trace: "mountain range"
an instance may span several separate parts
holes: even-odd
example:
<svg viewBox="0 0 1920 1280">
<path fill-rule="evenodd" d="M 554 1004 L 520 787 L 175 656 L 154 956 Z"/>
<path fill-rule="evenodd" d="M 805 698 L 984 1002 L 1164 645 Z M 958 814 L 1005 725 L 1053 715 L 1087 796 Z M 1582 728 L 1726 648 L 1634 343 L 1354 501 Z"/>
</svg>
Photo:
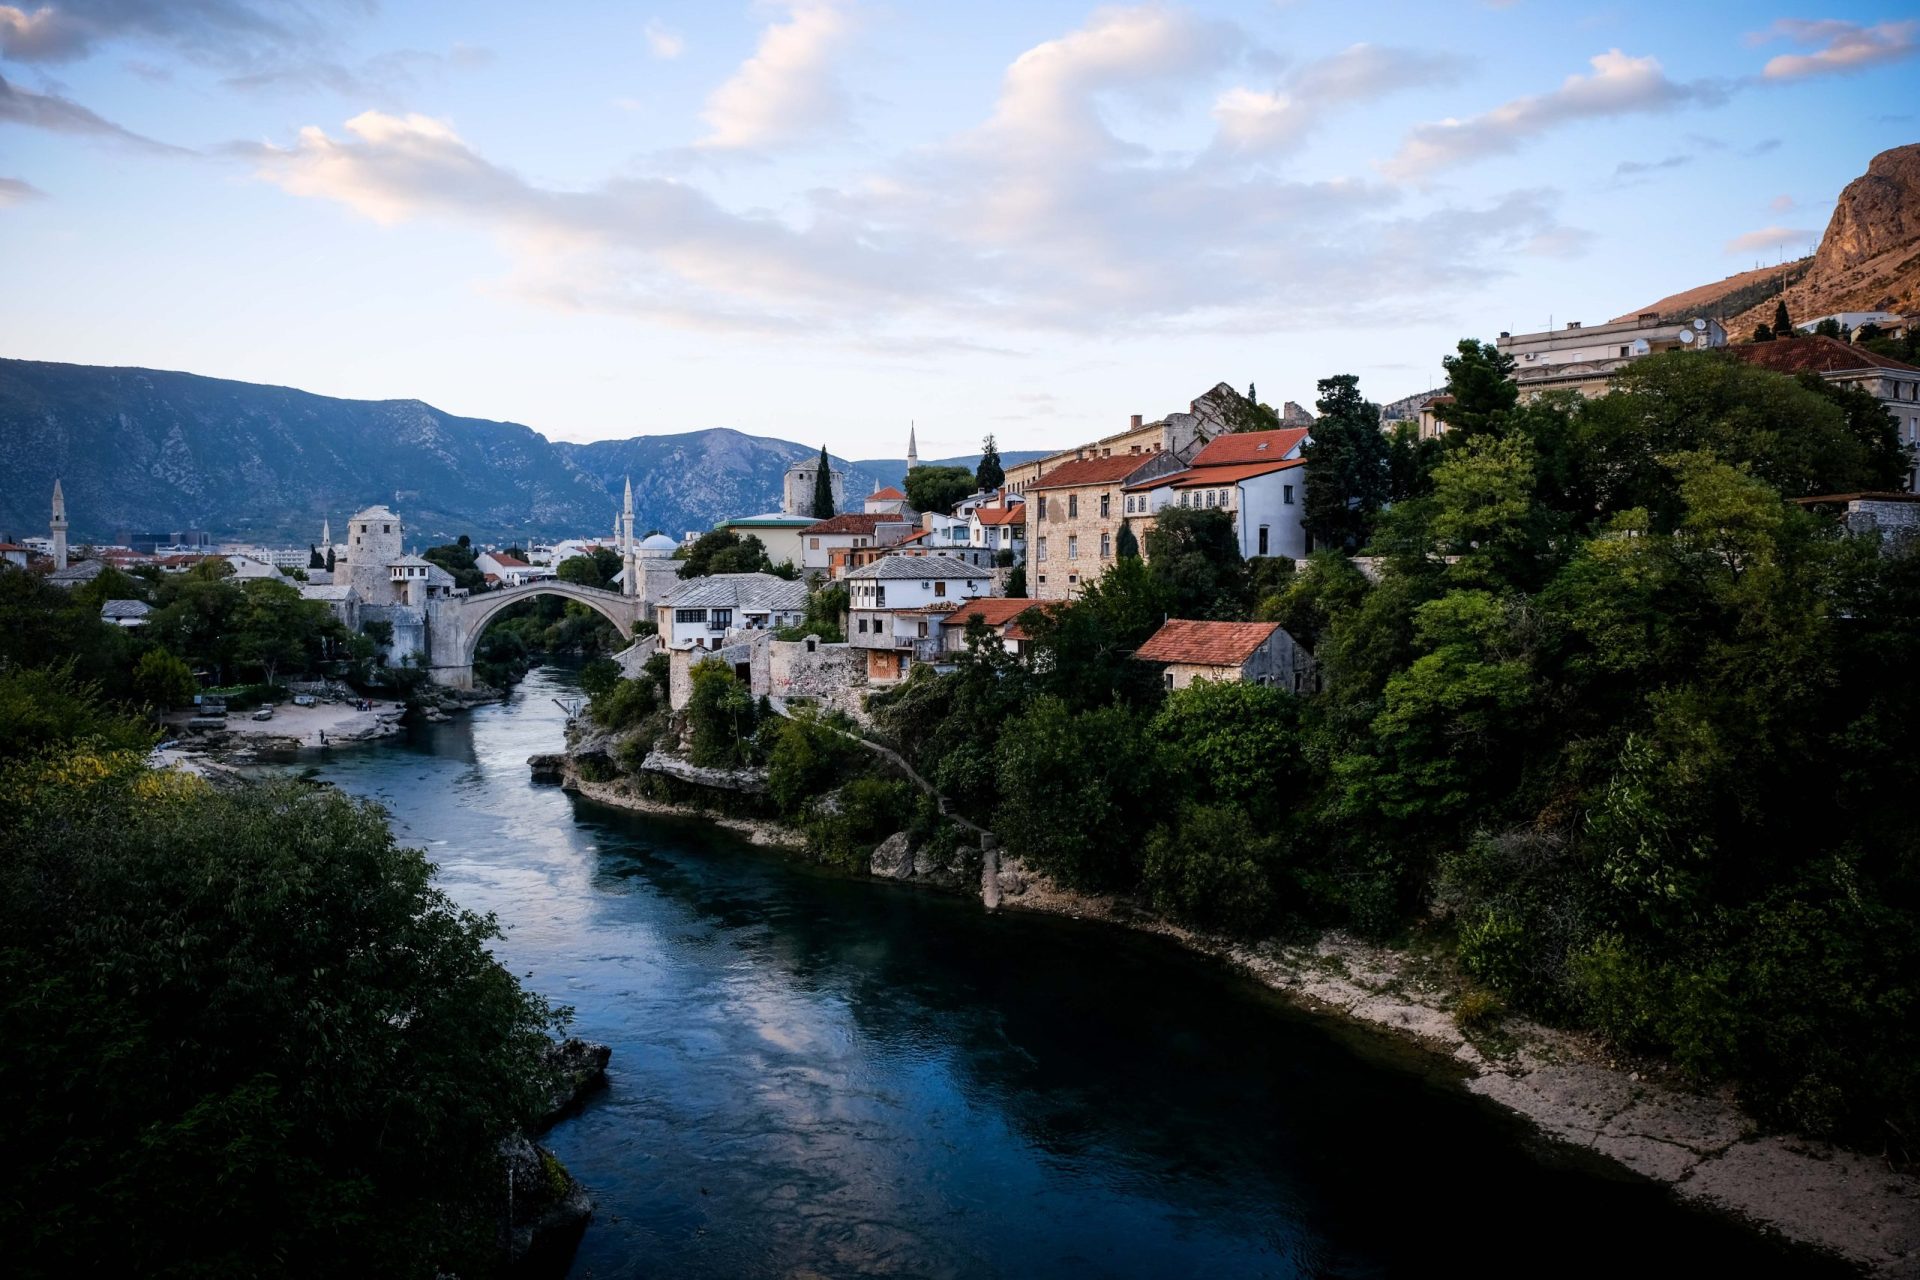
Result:
<svg viewBox="0 0 1920 1280">
<path fill-rule="evenodd" d="M 201 529 L 220 539 L 300 543 L 317 542 L 324 519 L 340 532 L 351 512 L 376 502 L 389 504 L 406 521 L 409 544 L 430 545 L 466 533 L 482 543 L 610 532 L 626 477 L 633 479 L 637 527 L 679 534 L 725 518 L 779 509 L 784 470 L 795 460 L 817 457 L 818 447 L 721 428 L 582 444 L 551 441 L 525 425 L 454 416 L 417 400 L 359 401 L 177 372 L 0 359 L 0 536 L 27 536 L 45 531 L 54 479 L 62 481 L 75 543 Z M 903 462 L 852 462 L 835 457 L 846 472 L 848 503 L 882 484 L 900 484 Z M 978 457 L 934 460 L 973 468 Z M 1010 453 L 1007 465 L 1040 453 Z"/>
</svg>

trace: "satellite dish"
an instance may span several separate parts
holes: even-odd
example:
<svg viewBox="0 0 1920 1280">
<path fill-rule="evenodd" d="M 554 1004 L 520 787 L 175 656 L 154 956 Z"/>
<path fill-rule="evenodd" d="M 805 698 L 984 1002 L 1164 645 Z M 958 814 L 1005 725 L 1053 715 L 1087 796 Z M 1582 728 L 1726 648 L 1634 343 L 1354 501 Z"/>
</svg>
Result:
<svg viewBox="0 0 1920 1280">
<path fill-rule="evenodd" d="M 1697 332 L 1704 332 L 1707 327 L 1707 323 L 1705 319 L 1701 318 L 1697 318 L 1692 321 L 1692 328 Z"/>
<path fill-rule="evenodd" d="M 1684 344 L 1689 344 L 1693 342 L 1695 335 L 1691 330 L 1684 329 L 1678 332 L 1678 339 Z"/>
</svg>

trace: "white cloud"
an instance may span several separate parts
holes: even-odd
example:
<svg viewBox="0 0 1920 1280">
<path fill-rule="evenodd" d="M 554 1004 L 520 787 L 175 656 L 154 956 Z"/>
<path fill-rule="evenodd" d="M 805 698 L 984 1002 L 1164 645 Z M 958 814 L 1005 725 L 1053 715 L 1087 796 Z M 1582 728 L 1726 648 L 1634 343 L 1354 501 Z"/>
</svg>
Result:
<svg viewBox="0 0 1920 1280">
<path fill-rule="evenodd" d="M 649 20 L 644 29 L 644 36 L 650 55 L 657 59 L 672 60 L 681 56 L 685 50 L 685 42 L 683 37 L 667 28 L 657 20 Z"/>
<path fill-rule="evenodd" d="M 1888 22 L 1870 26 L 1835 19 L 1817 20 L 1781 19 L 1765 32 L 1753 38 L 1755 44 L 1782 37 L 1805 46 L 1820 46 L 1812 53 L 1776 55 L 1765 64 L 1761 74 L 1766 80 L 1796 80 L 1820 75 L 1848 73 L 1905 59 L 1920 51 L 1920 20 Z"/>
<path fill-rule="evenodd" d="M 1282 87 L 1271 92 L 1235 86 L 1218 96 L 1213 108 L 1221 146 L 1240 154 L 1282 151 L 1298 145 L 1335 107 L 1378 99 L 1398 90 L 1428 87 L 1455 82 L 1466 65 L 1462 58 L 1358 43 L 1337 54 L 1305 64 L 1283 79 Z"/>
<path fill-rule="evenodd" d="M 787 19 L 764 28 L 754 54 L 711 94 L 701 115 L 710 130 L 696 145 L 713 150 L 755 150 L 802 141 L 847 123 L 846 96 L 835 73 L 834 58 L 853 28 L 846 5 L 835 0 L 790 0 Z"/>
<path fill-rule="evenodd" d="M 1656 58 L 1627 56 L 1617 49 L 1591 58 L 1592 75 L 1570 75 L 1556 91 L 1515 99 L 1478 116 L 1419 125 L 1408 134 L 1397 154 L 1380 167 L 1395 181 L 1424 182 L 1441 170 L 1489 156 L 1515 151 L 1525 141 L 1569 122 L 1671 110 L 1689 102 L 1718 102 L 1724 95 L 1713 86 L 1679 84 L 1668 77 Z"/>
<path fill-rule="evenodd" d="M 996 101 L 979 125 L 883 164 L 856 183 L 807 191 L 780 204 L 781 214 L 730 210 L 689 181 L 628 177 L 573 191 L 537 185 L 486 158 L 445 120 L 369 111 L 335 134 L 309 127 L 289 147 L 249 147 L 263 177 L 298 195 L 338 202 L 382 223 L 466 224 L 497 236 L 514 262 L 508 289 L 547 304 L 630 316 L 660 325 L 820 339 L 892 354 L 952 347 L 989 328 L 1008 346 L 1041 332 L 1252 331 L 1352 320 L 1368 306 L 1397 309 L 1512 270 L 1516 255 L 1578 253 L 1585 234 L 1560 225 L 1553 191 L 1514 192 L 1478 203 L 1411 210 L 1407 195 L 1373 181 L 1300 181 L 1226 152 L 1204 133 L 1190 146 L 1159 152 L 1119 132 L 1110 109 L 1121 104 L 1167 105 L 1204 96 L 1241 62 L 1249 46 L 1239 30 L 1154 5 L 1096 12 L 1081 28 L 1033 47 L 1008 66 Z"/>
<path fill-rule="evenodd" d="M 4 208 L 44 197 L 45 193 L 23 180 L 16 178 L 0 177 L 0 208 Z"/>
<path fill-rule="evenodd" d="M 1795 207 L 1796 203 L 1792 195 L 1782 194 L 1773 198 L 1769 203 L 1769 208 L 1776 212 L 1788 212 Z"/>
<path fill-rule="evenodd" d="M 1819 232 L 1809 229 L 1795 229 L 1778 226 L 1772 226 L 1741 234 L 1729 240 L 1723 248 L 1727 254 L 1744 254 L 1781 247 L 1795 247 L 1817 239 Z"/>
</svg>

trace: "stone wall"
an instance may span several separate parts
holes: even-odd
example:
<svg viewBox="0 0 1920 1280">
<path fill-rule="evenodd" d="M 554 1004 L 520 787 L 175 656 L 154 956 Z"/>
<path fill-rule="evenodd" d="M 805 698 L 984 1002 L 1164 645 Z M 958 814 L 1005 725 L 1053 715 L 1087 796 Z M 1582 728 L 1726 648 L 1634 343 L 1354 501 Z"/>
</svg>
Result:
<svg viewBox="0 0 1920 1280">
<path fill-rule="evenodd" d="M 1848 503 L 1845 523 L 1849 531 L 1857 534 L 1875 532 L 1881 534 L 1883 550 L 1890 551 L 1901 546 L 1920 533 L 1920 502 L 1889 500 L 1857 499 Z"/>
<path fill-rule="evenodd" d="M 646 663 L 661 648 L 658 635 L 647 635 L 634 640 L 628 647 L 613 655 L 612 660 L 620 667 L 623 678 L 632 679 L 644 674 Z"/>
<path fill-rule="evenodd" d="M 691 671 L 700 661 L 716 660 L 736 671 L 744 663 L 748 669 L 748 683 L 751 694 L 757 698 L 775 692 L 770 679 L 769 662 L 772 633 L 767 631 L 735 631 L 727 634 L 730 642 L 714 649 L 669 649 L 669 705 L 672 710 L 684 709 L 690 699 L 692 687 Z"/>
<path fill-rule="evenodd" d="M 773 697 L 807 700 L 864 720 L 864 695 L 868 686 L 864 651 L 844 643 L 828 644 L 811 637 L 800 641 L 773 641 L 769 648 L 769 669 Z"/>
</svg>

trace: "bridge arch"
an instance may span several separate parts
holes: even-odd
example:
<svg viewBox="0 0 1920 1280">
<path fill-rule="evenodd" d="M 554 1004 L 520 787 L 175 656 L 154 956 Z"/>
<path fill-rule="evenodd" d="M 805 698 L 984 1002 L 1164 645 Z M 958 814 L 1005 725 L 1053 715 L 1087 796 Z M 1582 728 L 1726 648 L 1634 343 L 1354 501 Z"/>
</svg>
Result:
<svg viewBox="0 0 1920 1280">
<path fill-rule="evenodd" d="M 643 611 L 640 600 L 619 593 L 552 579 L 436 603 L 429 615 L 429 647 L 432 677 L 439 683 L 468 689 L 472 684 L 472 667 L 479 639 L 495 616 L 518 602 L 541 596 L 552 596 L 584 604 L 608 620 L 623 638 L 631 638 Z"/>
</svg>

